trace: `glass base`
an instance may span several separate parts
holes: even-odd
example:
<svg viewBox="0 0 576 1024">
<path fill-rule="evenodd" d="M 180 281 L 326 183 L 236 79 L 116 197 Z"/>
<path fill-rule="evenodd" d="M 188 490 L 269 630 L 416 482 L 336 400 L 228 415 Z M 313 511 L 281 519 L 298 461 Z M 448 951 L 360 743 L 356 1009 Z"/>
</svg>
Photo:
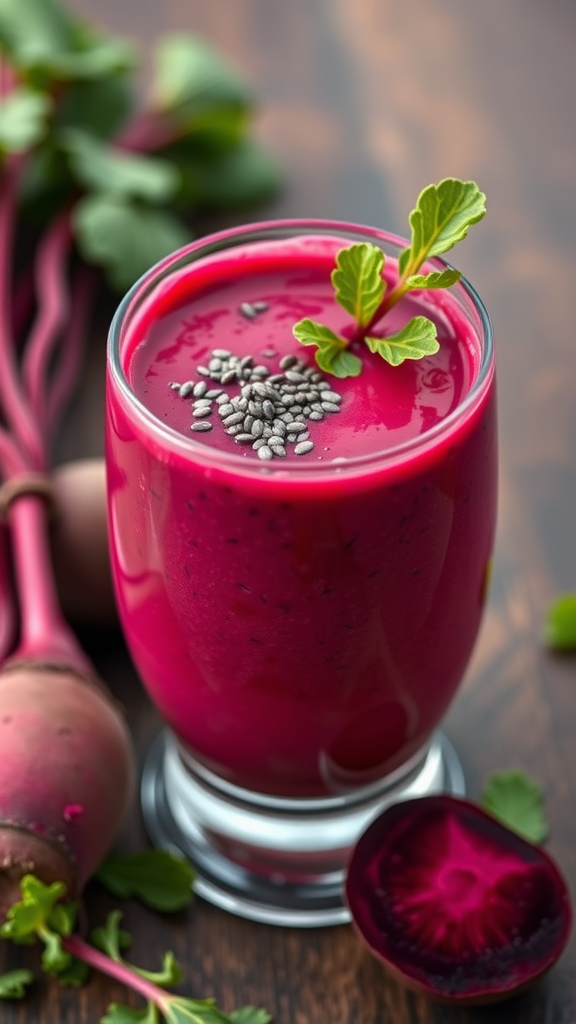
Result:
<svg viewBox="0 0 576 1024">
<path fill-rule="evenodd" d="M 276 925 L 306 927 L 334 925 L 349 922 L 350 914 L 342 899 L 345 868 L 351 849 L 370 822 L 393 801 L 445 791 L 459 796 L 465 793 L 464 775 L 455 750 L 443 734 L 437 733 L 428 745 L 399 770 L 379 782 L 350 793 L 313 799 L 279 798 L 234 787 L 208 771 L 181 749 L 169 730 L 162 731 L 152 745 L 145 764 L 141 786 L 141 802 L 146 828 L 154 845 L 188 857 L 197 872 L 195 891 L 209 902 L 245 918 Z"/>
</svg>

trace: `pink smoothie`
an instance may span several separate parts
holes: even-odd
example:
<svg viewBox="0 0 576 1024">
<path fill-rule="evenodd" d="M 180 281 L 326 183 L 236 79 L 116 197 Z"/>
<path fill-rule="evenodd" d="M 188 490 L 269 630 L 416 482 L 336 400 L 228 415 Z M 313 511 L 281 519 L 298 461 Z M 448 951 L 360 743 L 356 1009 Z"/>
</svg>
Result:
<svg viewBox="0 0 576 1024">
<path fill-rule="evenodd" d="M 191 399 L 183 399 L 170 384 L 202 380 L 196 367 L 208 365 L 213 349 L 225 349 L 279 374 L 279 359 L 291 353 L 314 367 L 313 352 L 293 339 L 292 325 L 306 316 L 346 333 L 351 318 L 334 302 L 330 279 L 335 252 L 348 242 L 327 235 L 239 246 L 207 256 L 176 271 L 130 308 L 121 328 L 117 369 L 109 375 L 107 436 L 112 553 L 120 612 L 129 648 L 153 701 L 193 757 L 231 783 L 268 793 L 302 797 L 345 791 L 371 783 L 403 764 L 422 747 L 442 717 L 461 680 L 478 630 L 494 533 L 496 488 L 495 406 L 491 368 L 483 370 L 479 320 L 463 289 L 423 293 L 402 301 L 379 327 L 389 333 L 420 312 L 436 321 L 441 349 L 437 355 L 392 368 L 362 346 L 363 370 L 357 379 L 324 378 L 341 397 L 340 408 L 307 425 L 314 450 L 266 461 L 225 433 L 215 404 L 205 433 L 192 432 Z M 242 303 L 262 304 L 255 318 L 242 314 Z M 224 389 L 231 397 L 240 391 L 234 382 Z"/>
</svg>

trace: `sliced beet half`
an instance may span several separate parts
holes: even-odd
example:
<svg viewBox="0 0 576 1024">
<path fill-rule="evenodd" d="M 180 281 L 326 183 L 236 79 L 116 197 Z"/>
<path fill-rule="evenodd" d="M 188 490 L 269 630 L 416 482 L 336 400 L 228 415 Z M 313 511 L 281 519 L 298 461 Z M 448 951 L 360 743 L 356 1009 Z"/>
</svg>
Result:
<svg viewBox="0 0 576 1024">
<path fill-rule="evenodd" d="M 539 848 L 522 839 L 471 802 L 450 796 L 431 796 L 394 804 L 372 823 L 358 841 L 349 866 L 345 893 L 356 929 L 376 956 L 404 983 L 436 999 L 462 1005 L 496 1001 L 518 993 L 546 972 L 561 955 L 571 931 L 572 915 L 568 888 L 553 860 Z"/>
</svg>

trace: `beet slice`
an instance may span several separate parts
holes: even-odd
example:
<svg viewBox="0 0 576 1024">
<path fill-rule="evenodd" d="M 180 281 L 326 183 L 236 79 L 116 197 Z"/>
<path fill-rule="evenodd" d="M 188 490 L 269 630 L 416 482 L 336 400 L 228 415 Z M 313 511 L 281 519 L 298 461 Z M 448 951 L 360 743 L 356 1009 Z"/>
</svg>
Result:
<svg viewBox="0 0 576 1024">
<path fill-rule="evenodd" d="M 372 823 L 358 841 L 349 866 L 345 894 L 356 929 L 375 955 L 405 984 L 436 999 L 461 1005 L 493 1002 L 518 993 L 547 971 L 563 952 L 571 930 L 572 914 L 567 886 L 553 860 L 541 850 L 519 837 L 471 802 L 450 796 L 431 796 L 394 804 Z"/>
</svg>

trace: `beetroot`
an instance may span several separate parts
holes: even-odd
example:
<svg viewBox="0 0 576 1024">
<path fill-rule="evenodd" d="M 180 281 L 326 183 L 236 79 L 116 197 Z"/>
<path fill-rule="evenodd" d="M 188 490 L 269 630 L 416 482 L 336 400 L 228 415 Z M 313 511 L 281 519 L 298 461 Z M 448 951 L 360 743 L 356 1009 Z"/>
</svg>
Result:
<svg viewBox="0 0 576 1024">
<path fill-rule="evenodd" d="M 440 1000 L 461 1005 L 496 1001 L 521 991 L 548 970 L 562 953 L 570 933 L 572 916 L 567 886 L 551 858 L 468 801 L 447 796 L 435 796 L 401 802 L 389 808 L 368 828 L 357 844 L 350 863 L 346 886 L 347 901 L 359 934 L 392 973 L 413 988 Z"/>
<path fill-rule="evenodd" d="M 2 750 L 0 777 L 0 921 L 4 919 L 7 907 L 20 898 L 20 878 L 30 872 L 46 882 L 63 881 L 70 897 L 79 893 L 106 853 L 120 825 L 133 787 L 133 766 L 130 741 L 124 721 L 104 688 L 67 670 L 17 665 L 0 673 L 0 743 Z"/>
</svg>

